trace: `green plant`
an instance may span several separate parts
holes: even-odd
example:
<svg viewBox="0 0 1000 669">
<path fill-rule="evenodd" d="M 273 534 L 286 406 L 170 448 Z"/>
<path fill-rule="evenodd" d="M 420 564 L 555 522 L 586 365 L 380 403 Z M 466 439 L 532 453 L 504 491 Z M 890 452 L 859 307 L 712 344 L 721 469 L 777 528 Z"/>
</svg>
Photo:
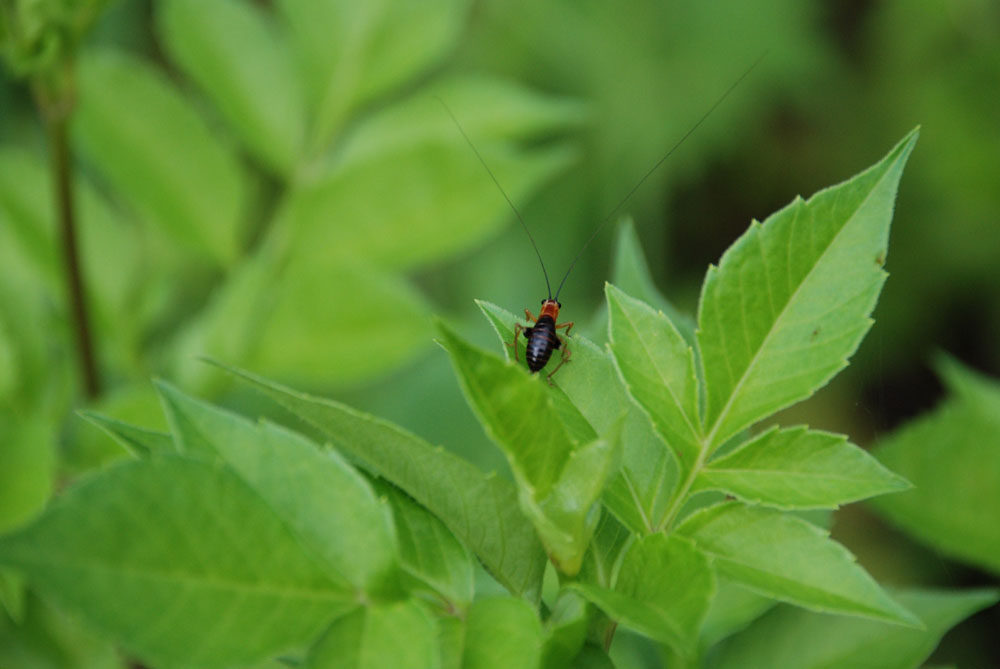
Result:
<svg viewBox="0 0 1000 669">
<path fill-rule="evenodd" d="M 799 633 L 818 637 L 804 659 L 822 664 L 832 652 L 877 666 L 918 664 L 952 623 L 997 600 L 996 592 L 902 592 L 896 599 L 887 594 L 822 527 L 824 516 L 809 513 L 910 486 L 842 436 L 801 427 L 747 431 L 776 411 L 815 392 L 843 367 L 865 333 L 882 283 L 889 224 L 899 176 L 917 136 L 914 131 L 870 170 L 752 225 L 706 276 L 696 331 L 615 286 L 607 286 L 609 350 L 574 335 L 573 361 L 556 375 L 557 387 L 469 344 L 443 323 L 438 328 L 470 405 L 511 466 L 512 479 L 488 473 L 386 421 L 229 367 L 229 372 L 299 417 L 327 446 L 272 422 L 256 423 L 192 397 L 164 381 L 156 385 L 171 432 L 157 432 L 91 412 L 84 414 L 130 451 L 135 458 L 92 473 L 64 492 L 34 524 L 0 539 L 4 603 L 16 602 L 21 573 L 37 588 L 147 661 L 162 665 L 218 666 L 259 662 L 279 654 L 308 666 L 605 666 L 637 647 L 685 665 L 703 661 L 729 667 L 785 649 Z M 619 247 L 619 277 L 628 290 L 659 303 L 629 235 Z M 514 317 L 488 302 L 479 305 L 505 343 L 511 338 Z"/>
</svg>

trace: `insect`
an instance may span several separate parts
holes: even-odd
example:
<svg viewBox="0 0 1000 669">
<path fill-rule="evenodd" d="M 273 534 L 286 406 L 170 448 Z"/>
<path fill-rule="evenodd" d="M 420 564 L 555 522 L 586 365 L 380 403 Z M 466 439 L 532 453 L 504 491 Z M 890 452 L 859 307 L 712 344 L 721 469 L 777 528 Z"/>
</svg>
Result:
<svg viewBox="0 0 1000 669">
<path fill-rule="evenodd" d="M 506 346 L 513 347 L 515 360 L 519 362 L 518 339 L 522 334 L 527 340 L 525 347 L 525 356 L 527 364 L 532 373 L 540 372 L 546 366 L 555 350 L 561 350 L 562 354 L 559 364 L 546 376 L 547 382 L 552 386 L 552 376 L 567 362 L 572 360 L 567 338 L 574 322 L 558 323 L 558 317 L 561 306 L 558 297 L 571 271 L 588 246 L 651 175 L 679 148 L 743 81 L 767 54 L 766 50 L 745 70 L 713 104 L 661 158 L 654 164 L 602 221 L 583 245 L 570 264 L 553 296 L 546 268 L 534 238 L 520 213 L 449 107 L 439 97 L 438 99 L 520 222 L 527 235 L 541 266 L 549 297 L 542 300 L 539 314 L 536 318 L 529 309 L 525 309 L 526 318 L 532 325 L 515 324 L 514 340 Z M 565 329 L 564 334 L 558 334 L 561 329 Z"/>
</svg>

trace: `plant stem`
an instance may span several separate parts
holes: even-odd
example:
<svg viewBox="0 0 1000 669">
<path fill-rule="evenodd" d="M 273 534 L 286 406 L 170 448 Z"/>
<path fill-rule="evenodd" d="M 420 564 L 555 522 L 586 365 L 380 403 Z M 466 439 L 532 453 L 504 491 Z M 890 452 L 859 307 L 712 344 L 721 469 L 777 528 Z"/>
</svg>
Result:
<svg viewBox="0 0 1000 669">
<path fill-rule="evenodd" d="M 696 461 L 682 483 L 678 488 L 658 529 L 661 531 L 669 531 L 673 523 L 681 509 L 683 502 L 687 500 L 688 494 L 705 462 L 708 451 L 708 442 L 702 442 Z"/>
<path fill-rule="evenodd" d="M 39 96 L 39 105 L 45 124 L 50 146 L 50 162 L 60 239 L 65 267 L 66 288 L 84 393 L 88 399 L 95 399 L 100 393 L 100 385 L 91 337 L 76 229 L 76 215 L 72 177 L 72 168 L 68 137 L 68 118 L 70 105 Z"/>
</svg>

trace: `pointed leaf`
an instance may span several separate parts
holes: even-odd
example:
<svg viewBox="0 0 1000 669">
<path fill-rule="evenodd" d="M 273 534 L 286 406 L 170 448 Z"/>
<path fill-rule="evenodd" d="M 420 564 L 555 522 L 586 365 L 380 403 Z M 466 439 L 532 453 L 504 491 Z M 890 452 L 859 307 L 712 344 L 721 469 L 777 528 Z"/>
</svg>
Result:
<svg viewBox="0 0 1000 669">
<path fill-rule="evenodd" d="M 78 414 L 99 428 L 136 457 L 148 457 L 154 454 L 168 453 L 175 452 L 176 448 L 172 436 L 160 431 L 146 429 L 99 413 L 87 410 L 80 410 Z"/>
<path fill-rule="evenodd" d="M 463 611 L 472 602 L 474 585 L 474 567 L 471 556 L 465 548 L 440 520 L 395 487 L 381 481 L 376 481 L 375 486 L 379 494 L 387 498 L 392 508 L 402 569 L 445 599 L 448 610 Z"/>
<path fill-rule="evenodd" d="M 469 610 L 466 620 L 466 633 L 465 648 L 462 665 L 463 669 L 499 669 L 504 667 L 533 668 L 539 665 L 543 640 L 541 625 L 533 608 L 522 600 L 507 598 L 489 598 L 477 600 Z"/>
<path fill-rule="evenodd" d="M 456 128 L 441 126 L 451 121 L 437 100 L 427 94 L 404 104 L 410 116 L 395 108 L 384 112 L 388 119 L 377 116 L 360 123 L 346 140 L 344 150 L 300 181 L 289 195 L 278 217 L 293 232 L 294 254 L 315 264 L 335 258 L 368 259 L 386 268 L 410 270 L 476 247 L 510 221 L 510 208 Z M 520 149 L 508 138 L 481 143 L 477 148 L 514 202 L 525 202 L 531 193 L 572 164 L 578 153 L 566 142 Z M 414 124 L 412 116 L 423 116 L 430 111 L 437 115 L 440 121 L 429 128 Z M 385 197 L 386 184 L 391 184 L 393 197 Z"/>
<path fill-rule="evenodd" d="M 658 641 L 669 644 L 682 654 L 691 657 L 695 652 L 698 632 L 715 591 L 715 577 L 707 558 L 695 548 L 693 543 L 681 537 L 655 534 L 637 540 L 626 553 L 613 590 L 585 583 L 572 585 L 620 624 Z"/>
<path fill-rule="evenodd" d="M 614 514 L 637 533 L 648 533 L 660 527 L 678 477 L 676 461 L 663 441 L 654 431 L 647 415 L 626 394 L 610 356 L 585 337 L 574 334 L 567 344 L 573 351 L 570 365 L 565 365 L 553 379 L 598 433 L 606 433 L 624 412 L 625 418 L 622 428 L 622 455 L 619 469 L 609 481 L 603 495 L 603 501 Z M 517 321 L 512 314 L 489 302 L 476 301 L 504 344 L 513 340 L 512 324 Z M 504 345 L 503 350 L 510 357 L 511 348 Z"/>
<path fill-rule="evenodd" d="M 221 143 L 199 115 L 164 76 L 145 63 L 112 50 L 89 53 L 80 63 L 80 101 L 74 116 L 74 132 L 84 154 L 130 206 L 143 217 L 189 247 L 224 263 L 235 259 L 245 197 L 244 176 L 234 155 Z"/>
<path fill-rule="evenodd" d="M 921 666 L 947 630 L 966 617 L 996 602 L 999 594 L 994 590 L 950 591 L 910 590 L 899 594 L 899 601 L 917 614 L 926 629 L 914 629 L 868 621 L 814 613 L 787 606 L 776 608 L 726 643 L 714 657 L 713 667 L 725 668 L 760 667 L 789 667 L 808 668 L 849 667 L 856 669 L 904 669 Z"/>
<path fill-rule="evenodd" d="M 906 480 L 885 468 L 863 450 L 847 441 L 845 436 L 819 431 L 810 431 L 805 425 L 781 430 L 774 427 L 756 437 L 736 450 L 712 461 L 699 472 L 693 490 L 720 490 L 746 501 L 787 509 L 830 508 L 880 494 L 905 490 L 911 486 Z"/>
<path fill-rule="evenodd" d="M 808 397 L 845 366 L 871 324 L 870 315 L 887 274 L 883 271 L 889 228 L 898 181 L 918 134 L 914 129 L 882 161 L 848 181 L 815 194 L 807 202 L 798 199 L 760 224 L 756 222 L 723 256 L 718 267 L 708 270 L 699 304 L 698 335 L 707 392 L 705 427 L 711 446 L 716 447 L 741 430 L 781 408 Z"/>
<path fill-rule="evenodd" d="M 367 470 L 392 482 L 437 516 L 460 539 L 474 551 L 493 576 L 514 593 L 534 599 L 539 596 L 544 566 L 544 554 L 530 522 L 519 512 L 515 486 L 493 474 L 486 475 L 465 460 L 436 447 L 390 423 L 362 413 L 333 401 L 298 392 L 235 368 L 222 367 L 239 379 L 255 387 L 322 432 L 343 453 Z"/>
<path fill-rule="evenodd" d="M 338 619 L 309 651 L 304 666 L 309 669 L 436 669 L 441 665 L 436 641 L 437 631 L 434 619 L 417 600 L 405 600 L 397 603 L 369 605 Z"/>
<path fill-rule="evenodd" d="M 861 567 L 844 547 L 830 539 L 827 532 L 795 516 L 757 507 L 748 507 L 736 502 L 726 502 L 693 513 L 678 527 L 677 533 L 693 540 L 699 549 L 712 559 L 720 574 L 769 596 L 817 611 L 864 617 L 918 627 L 920 623 L 912 614 L 889 597 Z"/>
<path fill-rule="evenodd" d="M 567 573 L 574 574 L 578 569 L 597 520 L 595 504 L 617 461 L 618 429 L 613 437 L 581 445 L 566 423 L 582 425 L 593 435 L 593 431 L 575 408 L 556 391 L 551 391 L 542 380 L 519 367 L 471 347 L 442 324 L 440 331 L 466 396 L 490 437 L 505 454 L 518 483 L 522 507 L 532 520 L 553 560 Z"/>
<path fill-rule="evenodd" d="M 656 430 L 677 456 L 682 470 L 687 471 L 695 465 L 700 453 L 700 423 L 698 405 L 698 382 L 695 370 L 693 350 L 662 312 L 654 312 L 652 308 L 608 284 L 605 289 L 609 311 L 610 348 L 629 393 L 648 413 Z"/>
<path fill-rule="evenodd" d="M 197 83 L 256 156 L 279 175 L 289 175 L 302 153 L 306 118 L 304 95 L 291 49 L 269 16 L 252 3 L 235 0 L 220 0 L 206 4 L 195 0 L 169 0 L 158 4 L 158 33 L 171 58 Z"/>
<path fill-rule="evenodd" d="M 401 5 L 381 0 L 363 3 L 317 3 L 306 0 L 280 0 L 276 5 L 289 27 L 312 106 L 313 125 L 310 143 L 314 154 L 324 148 L 356 106 L 403 84 L 442 57 L 453 45 L 465 23 L 464 16 L 469 0 L 435 0 L 407 5 Z"/>
<path fill-rule="evenodd" d="M 174 456 L 127 461 L 87 477 L 58 498 L 32 527 L 0 539 L 0 562 L 24 571 L 34 585 L 151 664 L 180 666 L 249 664 L 310 640 L 335 616 L 355 606 L 354 593 L 330 580 L 324 568 L 260 496 L 229 470 Z"/>
<path fill-rule="evenodd" d="M 656 287 L 648 267 L 641 243 L 631 217 L 626 217 L 619 225 L 615 245 L 611 283 L 621 291 L 651 306 L 664 314 L 690 346 L 695 346 L 695 320 L 689 315 L 680 311 L 660 293 Z"/>
<path fill-rule="evenodd" d="M 195 456 L 222 459 L 297 533 L 303 544 L 329 567 L 334 578 L 342 579 L 361 592 L 370 592 L 394 583 L 396 564 L 395 536 L 388 513 L 365 480 L 334 451 L 323 452 L 306 438 L 272 423 L 253 424 L 242 417 L 220 409 L 185 394 L 164 381 L 156 384 L 180 452 Z"/>
<path fill-rule="evenodd" d="M 589 546 L 579 576 L 580 581 L 610 589 L 615 581 L 623 558 L 636 535 L 616 520 L 614 516 L 604 512 L 599 522 Z"/>
<path fill-rule="evenodd" d="M 943 372 L 953 395 L 933 411 L 904 426 L 885 439 L 873 452 L 878 459 L 913 482 L 915 489 L 872 502 L 873 506 L 891 522 L 919 540 L 947 554 L 1000 574 L 1000 524 L 994 521 L 1000 517 L 1000 383 L 953 364 Z"/>
<path fill-rule="evenodd" d="M 726 578 L 720 576 L 717 580 L 716 592 L 703 624 L 700 634 L 700 646 L 705 649 L 743 629 L 778 603 L 775 600 L 741 586 Z"/>
</svg>

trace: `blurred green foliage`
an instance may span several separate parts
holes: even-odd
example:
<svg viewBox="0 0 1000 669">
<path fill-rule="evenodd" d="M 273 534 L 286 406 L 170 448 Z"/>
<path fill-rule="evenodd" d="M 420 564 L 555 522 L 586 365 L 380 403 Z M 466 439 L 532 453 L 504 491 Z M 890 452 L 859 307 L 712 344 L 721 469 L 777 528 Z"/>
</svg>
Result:
<svg viewBox="0 0 1000 669">
<path fill-rule="evenodd" d="M 800 419 L 857 434 L 875 433 L 931 405 L 939 390 L 923 364 L 933 350 L 943 347 L 977 368 L 1000 374 L 1000 194 L 998 176 L 1000 97 L 1000 7 L 986 0 L 718 3 L 443 0 L 421 3 L 258 2 L 2 0 L 0 10 L 0 320 L 0 529 L 18 525 L 34 515 L 64 478 L 124 453 L 73 413 L 81 401 L 44 140 L 31 90 L 73 83 L 72 135 L 82 261 L 105 393 L 88 407 L 144 426 L 165 427 L 148 377 L 158 374 L 231 405 L 249 400 L 196 356 L 208 355 L 337 396 L 456 449 L 487 470 L 506 469 L 461 399 L 445 356 L 431 346 L 433 312 L 482 343 L 491 337 L 472 300 L 481 297 L 516 312 L 544 297 L 541 273 L 523 232 L 434 97 L 447 101 L 520 210 L 557 278 L 603 218 L 750 62 L 766 48 L 770 53 L 753 75 L 628 203 L 652 276 L 680 310 L 693 312 L 701 276 L 748 223 L 873 161 L 876 148 L 920 122 L 923 136 L 899 195 L 887 283 L 874 328 L 847 374 L 795 412 Z M 610 234 L 601 234 L 567 281 L 564 313 L 600 340 L 603 320 L 587 330 L 612 258 Z M 65 624 L 30 595 L 26 606 L 32 626 L 55 630 Z"/>
</svg>

